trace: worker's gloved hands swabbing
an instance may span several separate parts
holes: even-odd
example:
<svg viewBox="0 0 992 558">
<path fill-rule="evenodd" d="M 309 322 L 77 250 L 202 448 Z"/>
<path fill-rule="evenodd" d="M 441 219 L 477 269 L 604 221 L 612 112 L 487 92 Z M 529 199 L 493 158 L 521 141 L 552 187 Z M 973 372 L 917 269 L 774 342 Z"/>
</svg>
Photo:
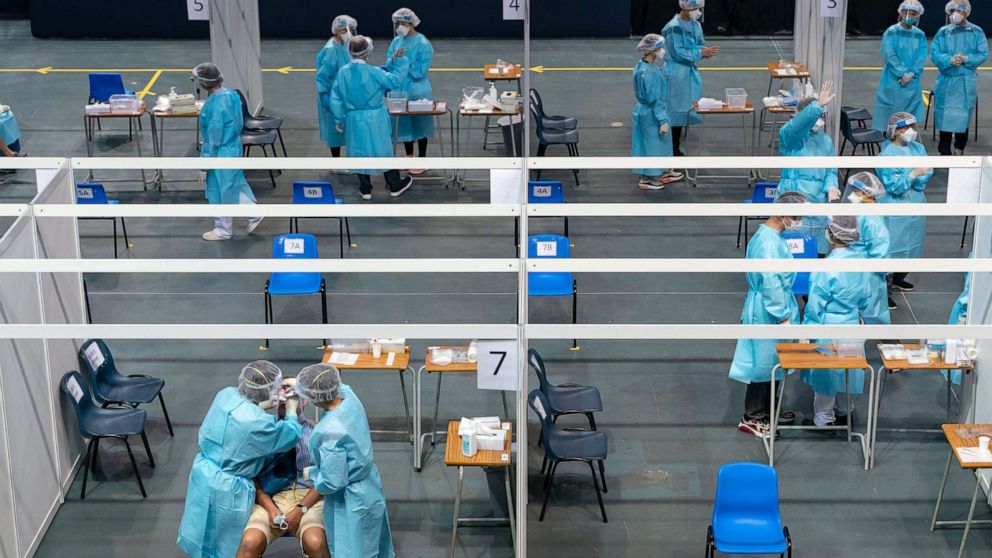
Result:
<svg viewBox="0 0 992 558">
<path fill-rule="evenodd" d="M 828 201 L 833 202 L 837 201 L 841 199 L 841 191 L 836 188 L 831 188 L 828 192 Z"/>
<path fill-rule="evenodd" d="M 666 135 L 669 133 L 670 129 L 669 125 L 666 123 L 661 125 L 659 128 L 659 131 L 661 135 Z"/>
<path fill-rule="evenodd" d="M 831 81 L 826 81 L 821 87 L 817 100 L 817 101 L 821 108 L 825 108 L 829 103 L 833 101 L 835 97 L 834 88 L 834 83 Z"/>
<path fill-rule="evenodd" d="M 261 409 L 266 411 L 275 407 L 278 405 L 278 401 L 274 398 L 271 398 L 260 402 L 259 401 L 258 405 Z"/>
<path fill-rule="evenodd" d="M 300 403 L 298 397 L 291 397 L 286 400 L 285 405 L 286 411 L 286 415 L 289 416 L 296 417 L 298 413 L 299 405 Z"/>
</svg>

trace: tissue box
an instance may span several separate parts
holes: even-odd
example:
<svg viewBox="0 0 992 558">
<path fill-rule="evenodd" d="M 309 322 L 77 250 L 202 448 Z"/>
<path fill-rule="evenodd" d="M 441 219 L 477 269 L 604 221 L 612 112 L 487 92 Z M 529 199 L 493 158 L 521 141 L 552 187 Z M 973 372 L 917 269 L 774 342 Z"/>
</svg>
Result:
<svg viewBox="0 0 992 558">
<path fill-rule="evenodd" d="M 434 101 L 430 99 L 421 99 L 407 102 L 407 112 L 434 112 Z"/>
<path fill-rule="evenodd" d="M 406 347 L 406 343 L 405 338 L 381 338 L 379 340 L 382 346 L 382 351 L 385 353 L 405 353 Z"/>
<path fill-rule="evenodd" d="M 110 112 L 110 105 L 105 103 L 96 103 L 94 104 L 87 104 L 85 107 L 85 114 L 104 114 Z"/>
<path fill-rule="evenodd" d="M 477 440 L 479 450 L 496 451 L 502 451 L 505 449 L 506 431 L 502 430 L 497 430 L 490 434 L 477 434 L 476 438 Z"/>
</svg>

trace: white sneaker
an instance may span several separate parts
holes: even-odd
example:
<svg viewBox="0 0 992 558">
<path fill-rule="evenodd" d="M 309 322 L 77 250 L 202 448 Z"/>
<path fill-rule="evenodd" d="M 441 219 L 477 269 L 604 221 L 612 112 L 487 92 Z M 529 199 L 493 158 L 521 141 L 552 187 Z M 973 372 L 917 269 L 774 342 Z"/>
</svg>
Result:
<svg viewBox="0 0 992 558">
<path fill-rule="evenodd" d="M 390 191 L 390 196 L 394 198 L 401 196 L 404 193 L 410 188 L 413 182 L 413 178 L 409 176 L 405 179 L 404 185 L 399 189 L 394 191 Z"/>
<path fill-rule="evenodd" d="M 227 240 L 231 238 L 231 236 L 224 236 L 219 234 L 214 230 L 212 230 L 202 234 L 202 239 L 208 241 L 218 241 Z"/>
<path fill-rule="evenodd" d="M 254 232 L 258 227 L 261 223 L 265 217 L 256 217 L 258 218 L 253 218 L 248 221 L 247 231 L 249 234 Z"/>
<path fill-rule="evenodd" d="M 669 170 L 662 175 L 661 179 L 664 184 L 668 184 L 674 182 L 680 181 L 684 178 L 684 174 L 680 172 L 673 170 Z"/>
<path fill-rule="evenodd" d="M 373 197 L 371 193 L 361 193 L 360 195 L 363 200 L 368 201 L 372 201 Z"/>
</svg>

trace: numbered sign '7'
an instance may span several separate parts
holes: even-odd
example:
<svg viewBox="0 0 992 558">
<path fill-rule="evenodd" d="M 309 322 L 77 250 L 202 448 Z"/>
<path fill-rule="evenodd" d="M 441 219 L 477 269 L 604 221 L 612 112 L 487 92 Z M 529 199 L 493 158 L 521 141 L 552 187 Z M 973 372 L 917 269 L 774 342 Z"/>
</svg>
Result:
<svg viewBox="0 0 992 558">
<path fill-rule="evenodd" d="M 478 368 L 477 385 L 478 389 L 513 391 L 518 391 L 520 373 L 518 355 L 518 340 L 479 340 L 478 345 Z"/>
</svg>

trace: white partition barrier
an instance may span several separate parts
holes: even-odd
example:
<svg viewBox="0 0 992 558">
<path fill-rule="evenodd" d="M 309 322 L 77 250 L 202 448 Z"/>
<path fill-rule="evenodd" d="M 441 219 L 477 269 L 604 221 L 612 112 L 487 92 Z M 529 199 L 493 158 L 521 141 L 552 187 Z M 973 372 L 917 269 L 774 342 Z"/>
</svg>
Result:
<svg viewBox="0 0 992 558">
<path fill-rule="evenodd" d="M 786 209 L 768 204 L 758 207 L 748 204 L 591 204 L 527 205 L 522 198 L 519 204 L 360 205 L 318 206 L 267 205 L 245 206 L 171 205 L 77 206 L 48 199 L 31 207 L 31 215 L 42 222 L 79 216 L 178 217 L 223 215 L 284 217 L 288 216 L 415 217 L 443 219 L 447 217 L 520 217 L 519 242 L 526 245 L 529 218 L 545 216 L 602 217 L 710 217 L 777 214 L 802 215 L 912 215 L 977 217 L 976 258 L 900 260 L 891 259 L 827 261 L 815 260 L 674 259 L 670 258 L 531 260 L 524 249 L 517 259 L 324 259 L 307 261 L 230 259 L 216 260 L 81 260 L 72 251 L 45 253 L 12 252 L 4 256 L 7 275 L 26 278 L 16 284 L 44 292 L 37 275 L 89 272 L 126 273 L 160 273 L 312 271 L 347 273 L 481 273 L 518 273 L 517 324 L 365 324 L 299 325 L 226 324 L 222 329 L 206 324 L 83 324 L 74 320 L 71 305 L 52 308 L 42 295 L 45 313 L 24 312 L 0 325 L 0 337 L 9 347 L 14 340 L 62 346 L 54 341 L 94 337 L 130 339 L 230 339 L 393 336 L 421 339 L 477 337 L 481 339 L 518 338 L 522 371 L 528 339 L 575 339 L 898 338 L 975 338 L 992 351 L 992 259 L 989 248 L 992 229 L 992 160 L 975 157 L 941 158 L 844 158 L 788 158 L 790 167 L 821 168 L 920 167 L 982 169 L 981 204 L 791 205 Z M 937 324 L 885 326 L 746 326 L 738 324 L 533 324 L 528 322 L 527 274 L 533 271 L 568 271 L 580 273 L 739 273 L 756 270 L 817 271 L 827 269 L 842 271 L 972 272 L 975 276 L 968 326 Z M 369 160 L 345 159 L 159 159 L 72 159 L 73 169 L 153 169 L 242 168 L 323 169 L 403 166 L 403 158 Z M 674 166 L 670 158 L 432 159 L 420 159 L 423 168 L 501 169 L 621 169 Z M 679 167 L 707 169 L 780 168 L 785 158 L 682 158 Z M 992 370 L 982 363 L 975 375 L 981 396 L 974 417 L 991 417 Z M 526 452 L 517 453 L 517 515 L 527 517 L 528 479 Z M 517 557 L 526 557 L 527 521 L 518 522 Z M 51 281 L 62 295 L 71 296 L 77 292 L 71 277 L 66 282 Z M 520 425 L 529 420 L 525 399 L 517 397 L 516 419 Z M 4 433 L 10 433 L 10 403 L 5 396 L 0 420 L 6 420 Z M 519 390 L 528 393 L 528 374 L 520 374 Z M 519 446 L 527 445 L 527 429 L 519 428 Z M 68 359 L 57 364 L 51 359 L 53 381 L 55 367 L 67 364 Z M 71 476 L 71 465 L 59 463 Z"/>
</svg>

